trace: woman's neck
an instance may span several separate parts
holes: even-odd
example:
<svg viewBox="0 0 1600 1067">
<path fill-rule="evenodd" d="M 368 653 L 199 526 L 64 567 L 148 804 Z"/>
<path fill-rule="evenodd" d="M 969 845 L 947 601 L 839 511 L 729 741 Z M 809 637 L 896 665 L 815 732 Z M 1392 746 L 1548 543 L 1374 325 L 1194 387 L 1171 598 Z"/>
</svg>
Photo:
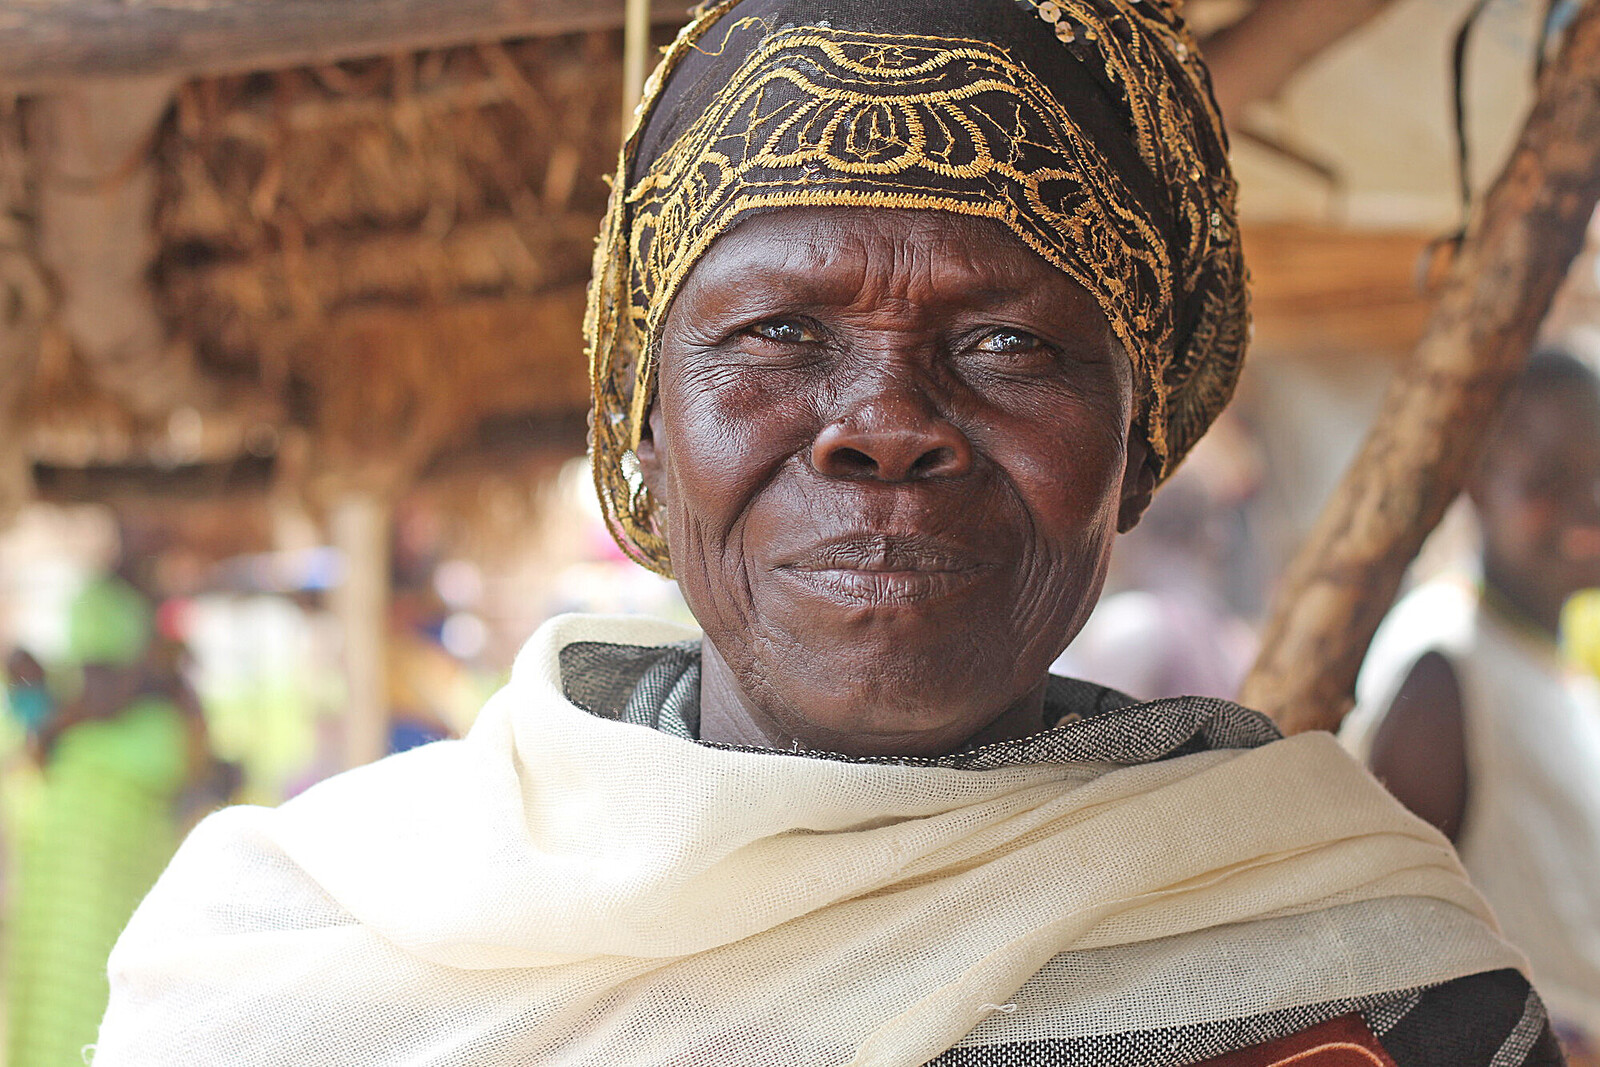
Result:
<svg viewBox="0 0 1600 1067">
<path fill-rule="evenodd" d="M 802 748 L 798 737 L 785 737 L 785 732 L 769 725 L 767 719 L 755 710 L 711 641 L 702 641 L 702 669 L 700 693 L 700 740 L 752 748 L 787 750 Z"/>
<path fill-rule="evenodd" d="M 702 741 L 769 750 L 827 752 L 848 755 L 873 755 L 925 757 L 950 754 L 973 747 L 1031 736 L 1044 728 L 1044 695 L 1048 678 L 977 731 L 931 753 L 918 745 L 916 751 L 880 751 L 880 744 L 866 751 L 858 744 L 859 738 L 823 734 L 806 729 L 803 724 L 786 724 L 769 715 L 752 700 L 710 640 L 702 641 L 702 662 L 699 735 Z"/>
</svg>

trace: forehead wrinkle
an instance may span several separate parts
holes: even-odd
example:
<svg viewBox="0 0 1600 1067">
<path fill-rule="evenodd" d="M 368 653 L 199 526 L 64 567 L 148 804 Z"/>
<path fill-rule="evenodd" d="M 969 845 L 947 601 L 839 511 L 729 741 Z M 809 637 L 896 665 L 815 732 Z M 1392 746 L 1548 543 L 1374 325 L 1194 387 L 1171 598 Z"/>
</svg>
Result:
<svg viewBox="0 0 1600 1067">
<path fill-rule="evenodd" d="M 828 289 L 852 294 L 860 290 L 860 276 L 865 270 L 865 253 L 855 255 L 856 264 L 845 264 L 847 242 L 828 243 L 809 232 L 781 232 L 770 237 L 747 225 L 729 233 L 710 248 L 690 274 L 691 283 L 697 286 L 726 287 L 744 291 L 753 281 L 771 289 L 824 302 L 837 302 L 826 298 Z M 857 276 L 855 285 L 838 268 L 851 271 Z"/>
<path fill-rule="evenodd" d="M 1031 303 L 1054 297 L 1047 291 L 1060 272 L 1006 233 L 993 233 L 985 222 L 931 212 L 849 212 L 849 224 L 819 219 L 797 219 L 786 213 L 753 219 L 713 247 L 696 268 L 701 284 L 742 288 L 750 286 L 753 270 L 763 285 L 805 302 L 851 307 L 868 304 L 901 311 L 927 304 L 943 307 L 982 308 L 1004 303 Z M 994 255 L 1002 241 L 1014 255 Z M 1032 271 L 1018 262 L 1025 256 Z"/>
<path fill-rule="evenodd" d="M 923 210 L 894 216 L 872 216 L 873 227 L 895 250 L 888 276 L 903 282 L 899 295 L 906 295 L 919 285 L 930 292 L 943 287 L 954 292 L 959 304 L 989 304 L 1025 293 L 1035 288 L 1043 279 L 1060 273 L 1012 236 L 988 220 Z M 1013 254 L 994 254 L 1002 248 Z M 1024 261 L 1035 270 L 1023 268 Z M 951 298 L 941 293 L 942 302 Z"/>
</svg>

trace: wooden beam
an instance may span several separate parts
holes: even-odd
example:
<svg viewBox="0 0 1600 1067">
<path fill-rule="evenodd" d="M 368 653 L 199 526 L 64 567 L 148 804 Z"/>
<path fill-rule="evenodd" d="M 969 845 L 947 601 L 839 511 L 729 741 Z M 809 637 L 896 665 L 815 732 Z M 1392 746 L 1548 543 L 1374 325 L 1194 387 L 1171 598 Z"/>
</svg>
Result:
<svg viewBox="0 0 1600 1067">
<path fill-rule="evenodd" d="M 199 501 L 267 499 L 278 472 L 277 457 L 244 455 L 235 459 L 160 467 L 147 463 L 74 465 L 40 460 L 26 465 L 36 499 L 55 504 L 168 505 Z M 433 454 L 416 475 L 420 485 L 489 473 L 502 473 L 551 456 L 582 456 L 586 446 L 586 408 L 577 405 L 565 411 L 537 410 L 491 415 L 450 445 Z M 25 442 L 18 452 L 26 456 Z"/>
<path fill-rule="evenodd" d="M 216 500 L 221 498 L 265 496 L 271 482 L 275 462 L 269 457 L 246 456 L 225 462 L 188 464 L 167 468 L 136 464 L 72 467 L 46 463 L 32 464 L 32 478 L 37 499 L 53 504 L 114 504 L 131 502 Z"/>
<path fill-rule="evenodd" d="M 575 408 L 565 413 L 525 413 L 518 415 L 501 414 L 485 419 L 467 442 L 448 447 L 434 454 L 417 475 L 419 485 L 490 474 L 503 474 L 556 456 L 562 459 L 581 457 L 587 449 L 587 410 Z"/>
<path fill-rule="evenodd" d="M 1204 48 L 1219 105 L 1230 123 L 1238 122 L 1246 104 L 1273 97 L 1307 62 L 1391 6 L 1394 0 L 1262 0 L 1248 15 L 1205 40 Z"/>
<path fill-rule="evenodd" d="M 256 330 L 266 329 L 286 315 L 305 313 L 293 301 L 296 296 L 320 316 L 337 315 L 342 308 L 399 305 L 398 313 L 426 320 L 431 309 L 421 306 L 456 294 L 509 292 L 508 305 L 519 308 L 542 301 L 539 290 L 562 285 L 563 308 L 581 320 L 588 263 L 598 222 L 592 213 L 570 212 L 538 216 L 536 232 L 508 217 L 457 224 L 439 237 L 414 230 L 388 230 L 361 237 L 349 236 L 213 262 L 197 268 L 171 267 L 164 275 L 168 308 L 204 330 L 220 316 L 249 308 L 257 314 Z"/>
<path fill-rule="evenodd" d="M 19 426 L 18 412 L 14 409 L 13 398 L 14 391 L 0 387 L 0 531 L 6 529 L 33 495 L 33 483 L 24 441 L 24 435 Z M 0 352 L 0 362 L 5 362 L 6 356 Z M 19 370 L 18 375 L 32 372 Z"/>
<path fill-rule="evenodd" d="M 330 318 L 293 358 L 309 377 L 311 388 L 310 420 L 318 465 L 333 474 L 387 470 L 404 485 L 442 449 L 450 448 L 489 418 L 527 413 L 556 417 L 588 408 L 589 388 L 581 341 L 582 285 L 522 297 L 477 299 L 438 305 L 357 307 L 344 309 Z"/>
<path fill-rule="evenodd" d="M 31 91 L 93 78 L 156 75 L 188 77 L 331 63 L 348 59 L 495 40 L 618 28 L 623 25 L 625 0 L 150 0 L 136 4 L 120 0 L 57 0 L 51 3 L 7 3 L 0 7 L 0 83 L 12 91 Z M 655 22 L 686 22 L 687 0 L 652 0 Z"/>
<path fill-rule="evenodd" d="M 1286 573 L 1268 619 L 1261 655 L 1244 687 L 1240 700 L 1273 716 L 1287 732 L 1336 728 L 1352 702 L 1355 680 L 1369 643 L 1420 546 L 1458 492 L 1509 385 L 1515 379 L 1579 247 L 1600 195 L 1600 3 L 1580 8 L 1557 60 L 1544 73 L 1537 101 L 1506 167 L 1486 198 L 1446 281 L 1426 337 L 1394 378 L 1360 452 Z"/>
<path fill-rule="evenodd" d="M 1433 233 L 1353 230 L 1344 227 L 1297 224 L 1247 224 L 1243 232 L 1246 260 L 1251 268 L 1253 334 L 1251 359 L 1331 360 L 1397 363 L 1413 352 L 1425 333 L 1434 299 L 1418 290 L 1416 273 Z"/>
<path fill-rule="evenodd" d="M 623 105 L 621 129 L 625 138 L 632 127 L 636 111 L 643 95 L 643 87 L 651 65 L 649 44 L 651 16 L 651 0 L 625 0 Z"/>
</svg>

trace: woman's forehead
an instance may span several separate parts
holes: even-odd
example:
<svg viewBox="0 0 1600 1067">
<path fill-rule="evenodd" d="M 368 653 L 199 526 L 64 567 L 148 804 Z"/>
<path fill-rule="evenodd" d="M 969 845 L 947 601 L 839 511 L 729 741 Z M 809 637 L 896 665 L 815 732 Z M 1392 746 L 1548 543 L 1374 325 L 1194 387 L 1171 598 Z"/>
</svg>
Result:
<svg viewBox="0 0 1600 1067">
<path fill-rule="evenodd" d="M 897 288 L 949 290 L 954 298 L 986 302 L 1037 293 L 1093 304 L 1088 293 L 994 220 L 934 210 L 835 208 L 782 208 L 747 219 L 716 241 L 690 275 L 691 287 L 728 285 L 743 289 L 779 289 L 829 302 L 851 302 L 866 286 L 891 285 Z"/>
</svg>

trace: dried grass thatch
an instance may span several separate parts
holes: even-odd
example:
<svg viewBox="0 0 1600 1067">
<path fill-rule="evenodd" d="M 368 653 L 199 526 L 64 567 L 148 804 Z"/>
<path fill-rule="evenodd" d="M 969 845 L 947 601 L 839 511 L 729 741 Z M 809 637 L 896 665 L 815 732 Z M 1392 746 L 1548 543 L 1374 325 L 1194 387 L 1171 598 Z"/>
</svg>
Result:
<svg viewBox="0 0 1600 1067">
<path fill-rule="evenodd" d="M 614 35 L 593 35 L 448 50 L 306 70 L 200 81 L 186 85 L 155 149 L 163 181 L 155 220 L 163 249 L 156 274 L 158 303 L 174 335 L 191 344 L 200 367 L 214 379 L 242 379 L 287 400 L 290 417 L 313 430 L 323 466 L 347 471 L 373 467 L 383 477 L 415 468 L 484 419 L 513 412 L 562 414 L 584 404 L 578 312 L 592 246 L 617 133 L 621 49 Z"/>
<path fill-rule="evenodd" d="M 24 496 L 30 461 L 57 467 L 222 462 L 294 434 L 309 439 L 309 462 L 283 463 L 285 474 L 308 484 L 332 475 L 402 484 L 438 456 L 473 446 L 483 424 L 570 423 L 587 404 L 580 335 L 582 293 L 617 141 L 621 69 L 619 34 L 592 34 L 448 49 L 305 69 L 196 80 L 183 85 L 152 139 L 93 182 L 52 169 L 48 108 L 34 99 L 0 101 L 0 517 Z M 63 317 L 63 276 L 46 268 L 38 221 L 53 191 L 90 196 L 147 181 L 154 187 L 149 297 L 166 335 L 144 362 L 177 370 L 152 386 L 164 403 L 137 405 L 106 367 L 75 346 Z"/>
</svg>

